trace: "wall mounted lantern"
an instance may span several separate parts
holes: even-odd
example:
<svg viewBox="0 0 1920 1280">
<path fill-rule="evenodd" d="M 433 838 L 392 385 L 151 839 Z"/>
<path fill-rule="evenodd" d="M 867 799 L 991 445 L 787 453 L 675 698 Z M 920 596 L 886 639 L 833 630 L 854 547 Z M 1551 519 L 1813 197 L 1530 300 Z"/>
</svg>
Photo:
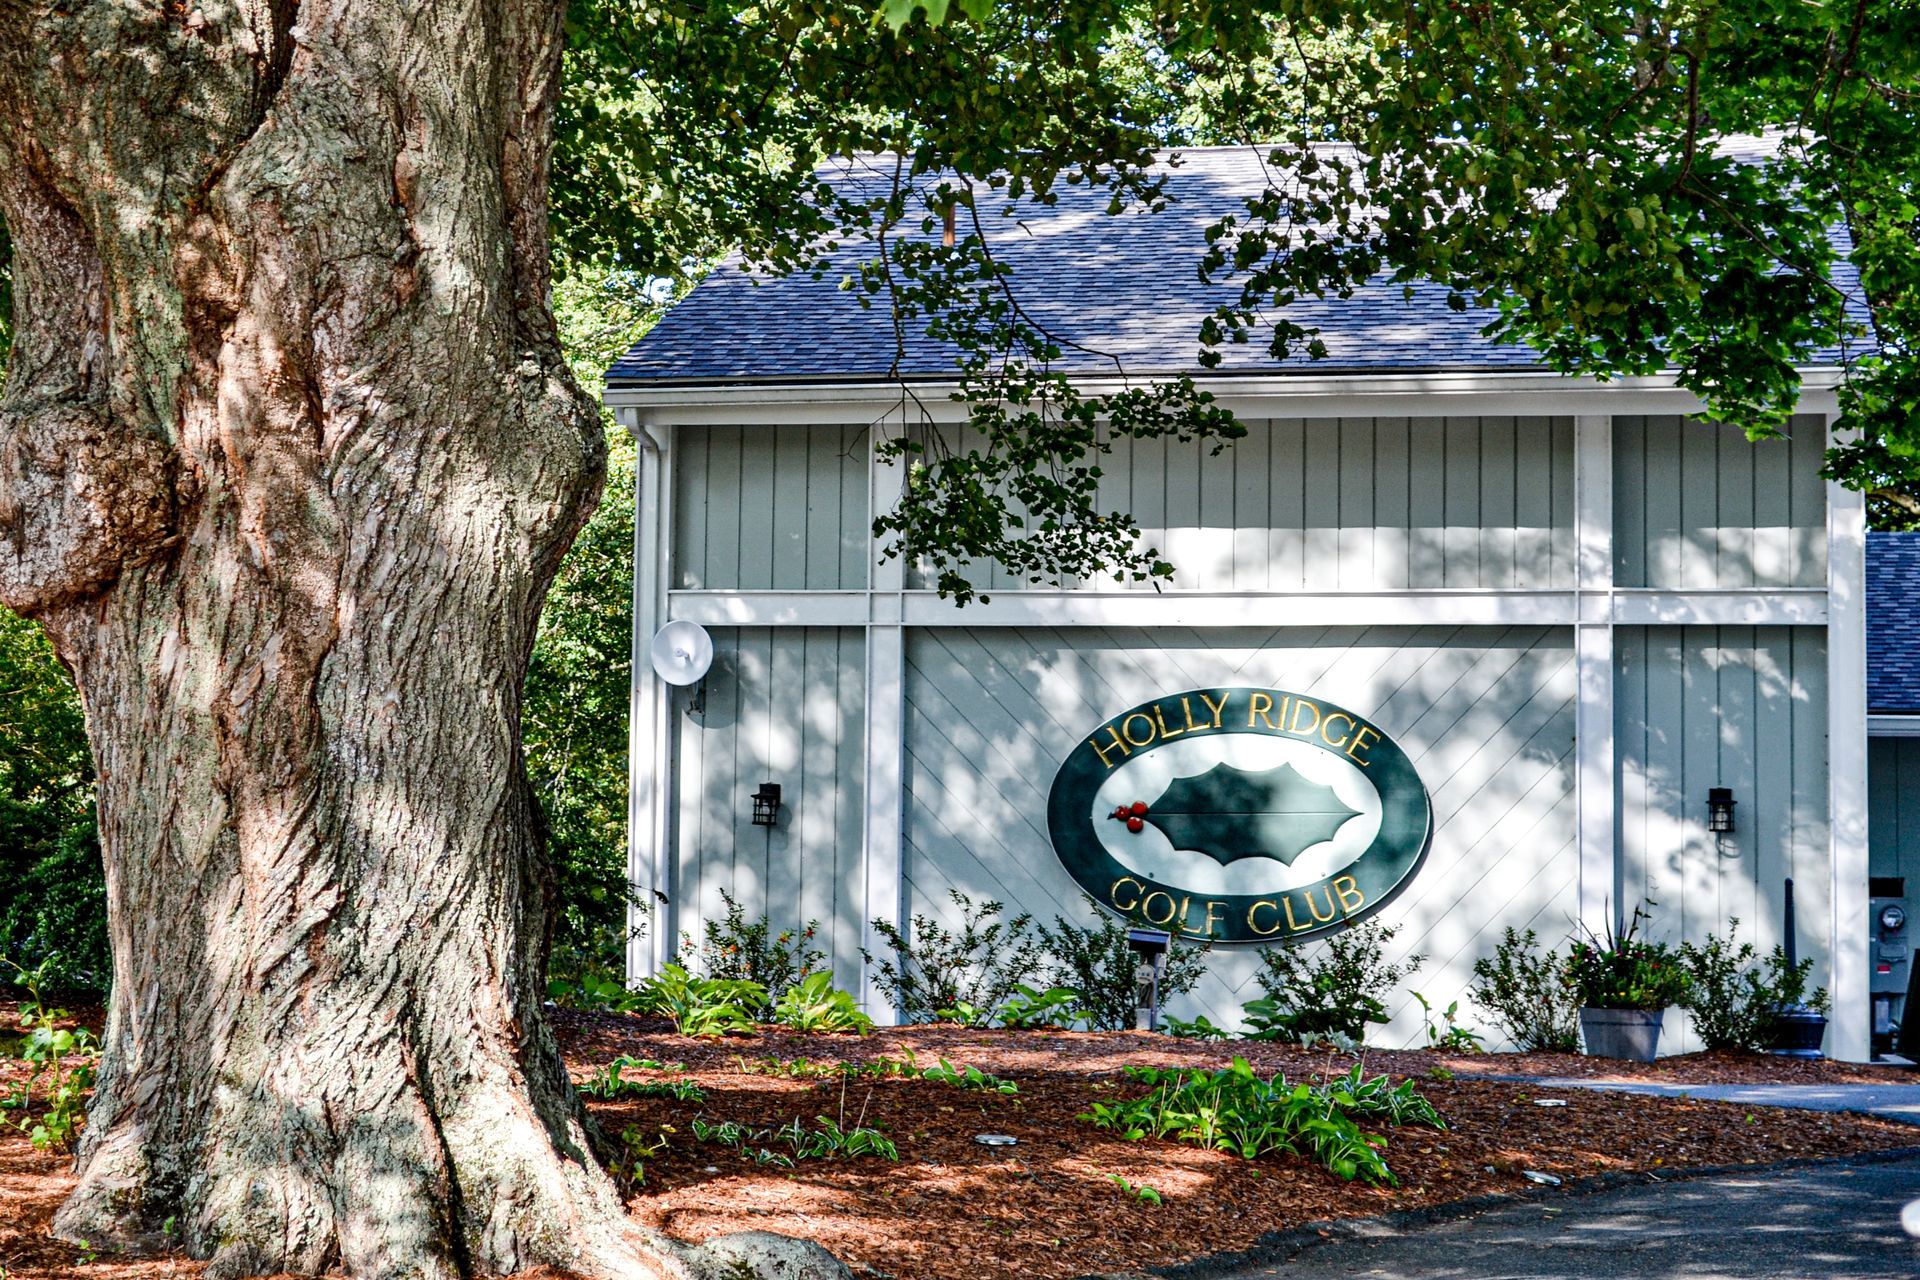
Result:
<svg viewBox="0 0 1920 1280">
<path fill-rule="evenodd" d="M 1734 811 L 1736 803 L 1731 788 L 1716 787 L 1710 788 L 1707 802 L 1708 812 L 1708 830 L 1714 834 L 1732 833 L 1735 828 Z"/>
<path fill-rule="evenodd" d="M 782 793 L 780 785 L 771 781 L 762 783 L 760 787 L 752 796 L 752 823 L 757 826 L 773 827 L 777 825 Z"/>
</svg>

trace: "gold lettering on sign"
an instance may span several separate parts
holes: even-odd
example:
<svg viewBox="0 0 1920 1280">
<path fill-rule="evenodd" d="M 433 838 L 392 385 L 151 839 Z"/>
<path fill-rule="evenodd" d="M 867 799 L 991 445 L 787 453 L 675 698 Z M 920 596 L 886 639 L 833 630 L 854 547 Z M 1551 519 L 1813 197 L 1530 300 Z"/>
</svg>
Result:
<svg viewBox="0 0 1920 1280">
<path fill-rule="evenodd" d="M 1330 888 L 1326 898 L 1328 909 L 1326 915 L 1322 916 L 1312 896 L 1314 890 L 1310 887 L 1302 892 L 1313 919 L 1317 923 L 1328 923 L 1337 918 L 1334 903 L 1334 896 Z"/>
<path fill-rule="evenodd" d="M 1257 934 L 1266 935 L 1276 933 L 1280 928 L 1280 922 L 1276 919 L 1270 927 L 1262 927 L 1257 920 L 1257 914 L 1263 907 L 1272 912 L 1278 912 L 1275 901 L 1261 898 L 1250 905 L 1247 918 L 1249 930 Z"/>
<path fill-rule="evenodd" d="M 1305 699 L 1295 699 L 1293 716 L 1288 731 L 1298 736 L 1312 736 L 1319 726 L 1322 718 L 1320 709 L 1317 704 Z M 1312 711 L 1314 723 L 1303 729 L 1301 724 L 1302 712 Z"/>
<path fill-rule="evenodd" d="M 1132 911 L 1140 902 L 1138 891 L 1144 887 L 1140 882 L 1130 877 L 1123 877 L 1113 882 L 1110 891 L 1110 901 L 1115 908 L 1123 912 Z M 1129 901 L 1122 902 L 1120 898 L 1122 886 L 1131 885 L 1134 891 Z"/>
<path fill-rule="evenodd" d="M 1135 748 L 1142 748 L 1151 744 L 1154 740 L 1155 725 L 1153 719 L 1141 712 L 1133 712 L 1122 721 L 1120 728 L 1128 744 Z M 1137 740 L 1131 732 L 1131 724 L 1134 719 L 1138 719 L 1147 725 L 1147 737 Z"/>
<path fill-rule="evenodd" d="M 1103 726 L 1113 741 L 1107 746 L 1103 746 L 1096 738 L 1089 740 L 1089 745 L 1093 748 L 1105 767 L 1111 770 L 1115 765 L 1106 752 L 1111 748 L 1118 748 L 1123 761 L 1130 753 L 1131 749 L 1113 725 Z"/>
<path fill-rule="evenodd" d="M 1290 931 L 1297 932 L 1306 930 L 1311 925 L 1304 925 L 1297 922 L 1292 911 L 1291 895 L 1283 897 L 1282 902 L 1287 925 Z"/>
<path fill-rule="evenodd" d="M 1163 927 L 1171 923 L 1176 916 L 1176 907 L 1172 895 L 1160 890 L 1156 890 L 1147 894 L 1139 903 L 1139 909 L 1143 918 L 1150 924 Z M 1153 904 L 1156 898 L 1164 899 L 1166 903 L 1166 915 L 1156 918 Z"/>
<path fill-rule="evenodd" d="M 1272 697 L 1266 693 L 1255 692 L 1250 695 L 1247 728 L 1254 728 L 1257 720 L 1263 720 L 1267 728 L 1277 730 L 1281 727 L 1275 723 L 1271 713 L 1274 705 Z"/>
<path fill-rule="evenodd" d="M 1223 714 L 1230 698 L 1230 694 L 1225 694 L 1217 705 L 1205 692 L 1200 692 L 1199 696 L 1213 717 L 1211 727 L 1216 730 L 1221 728 Z"/>
<path fill-rule="evenodd" d="M 1368 767 L 1371 763 L 1360 754 L 1383 737 L 1379 731 L 1370 726 L 1363 725 L 1359 727 L 1353 736 L 1353 740 L 1348 746 L 1345 753 L 1361 767 Z"/>
<path fill-rule="evenodd" d="M 1166 723 L 1162 706 L 1156 702 L 1152 711 L 1161 739 L 1169 739 L 1176 736 L 1183 736 L 1187 730 L 1177 729 L 1169 729 Z"/>
<path fill-rule="evenodd" d="M 1206 726 L 1197 723 L 1193 720 L 1189 696 L 1183 696 L 1181 701 L 1186 724 L 1185 732 L 1190 732 Z"/>
<path fill-rule="evenodd" d="M 1338 876 L 1331 882 L 1333 892 L 1338 895 L 1345 914 L 1350 916 L 1364 905 L 1366 900 L 1363 892 L 1359 890 L 1356 879 L 1351 875 Z"/>
<path fill-rule="evenodd" d="M 1205 903 L 1206 913 L 1203 933 L 1209 937 L 1213 936 L 1216 925 L 1223 922 L 1224 918 L 1221 911 L 1228 904 L 1224 901 L 1214 900 L 1209 900 Z"/>
<path fill-rule="evenodd" d="M 1338 749 L 1346 746 L 1355 723 L 1353 717 L 1337 712 L 1325 717 L 1320 728 L 1320 736 L 1330 747 Z M 1345 721 L 1348 727 L 1337 739 L 1331 736 L 1331 725 L 1335 720 Z"/>
</svg>

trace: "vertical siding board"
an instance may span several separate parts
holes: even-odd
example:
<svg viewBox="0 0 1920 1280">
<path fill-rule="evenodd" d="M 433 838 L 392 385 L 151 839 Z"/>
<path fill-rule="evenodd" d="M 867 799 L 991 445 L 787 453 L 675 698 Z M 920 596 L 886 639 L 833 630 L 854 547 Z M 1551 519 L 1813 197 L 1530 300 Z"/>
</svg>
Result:
<svg viewBox="0 0 1920 1280">
<path fill-rule="evenodd" d="M 673 471 L 676 482 L 676 496 L 673 505 L 674 541 L 674 583 L 681 588 L 698 589 L 706 584 L 709 576 L 706 563 L 707 543 L 707 513 L 705 500 L 688 500 L 688 495 L 702 495 L 712 492 L 708 474 L 710 430 L 682 429 L 674 451 Z"/>
<path fill-rule="evenodd" d="M 1518 572 L 1517 543 L 1518 528 L 1516 426 L 1513 418 L 1482 418 L 1481 423 L 1481 449 L 1482 469 L 1481 504 L 1483 560 L 1476 585 L 1503 589 L 1517 585 Z"/>
<path fill-rule="evenodd" d="M 1553 473 L 1552 539 L 1554 548 L 1552 586 L 1570 588 L 1576 583 L 1574 533 L 1575 431 L 1573 418 L 1563 416 L 1552 419 L 1553 453 Z"/>
<path fill-rule="evenodd" d="M 1340 419 L 1337 424 L 1339 451 L 1337 582 L 1341 590 L 1366 590 L 1376 586 L 1373 558 L 1375 515 L 1375 424 L 1370 418 Z"/>
<path fill-rule="evenodd" d="M 1689 721 L 1681 629 L 1673 627 L 1647 628 L 1648 665 L 1646 762 L 1650 796 L 1647 817 L 1648 882 L 1645 896 L 1662 904 L 1673 918 L 1683 918 L 1685 873 L 1689 840 L 1682 812 L 1685 783 L 1685 735 Z M 1634 903 L 1622 902 L 1621 914 L 1629 914 Z"/>
<path fill-rule="evenodd" d="M 1213 445 L 1196 441 L 1197 473 L 1194 488 L 1194 529 L 1191 539 L 1192 574 L 1188 579 L 1188 586 L 1210 591 L 1228 591 L 1234 589 L 1237 441 L 1215 454 Z"/>
<path fill-rule="evenodd" d="M 1636 587 L 1649 585 L 1648 554 L 1650 546 L 1648 477 L 1647 472 L 1648 424 L 1646 418 L 1639 416 L 1620 416 L 1613 419 L 1614 570 L 1616 583 L 1621 586 Z"/>
<path fill-rule="evenodd" d="M 1132 445 L 1131 510 L 1141 531 L 1143 549 L 1156 549 L 1165 557 L 1169 557 L 1170 545 L 1168 478 L 1170 443 L 1165 438 L 1153 440 L 1135 440 Z M 1151 581 L 1130 583 L 1134 589 L 1152 590 Z"/>
<path fill-rule="evenodd" d="M 1794 515 L 1792 502 L 1794 457 L 1790 440 L 1775 438 L 1752 445 L 1754 494 L 1753 579 L 1758 585 L 1788 585 L 1796 582 L 1793 568 Z"/>
<path fill-rule="evenodd" d="M 1762 712 L 1757 686 L 1759 672 L 1769 666 L 1768 655 L 1753 628 L 1727 628 L 1723 635 L 1731 635 L 1733 646 L 1719 672 L 1721 722 L 1715 726 L 1719 739 L 1718 777 L 1707 785 L 1726 786 L 1751 810 L 1759 776 L 1755 742 L 1776 728 Z M 1759 848 L 1753 823 L 1736 821 L 1736 830 L 1718 851 L 1718 923 L 1708 922 L 1707 930 L 1724 929 L 1726 920 L 1737 917 L 1752 928 L 1755 916 Z M 1704 791 L 1694 802 L 1699 805 L 1704 799 Z"/>
<path fill-rule="evenodd" d="M 1671 415 L 1645 418 L 1646 433 L 1638 480 L 1646 495 L 1645 514 L 1646 541 L 1643 579 L 1633 585 L 1675 587 L 1683 581 L 1680 542 L 1682 534 L 1681 489 L 1685 481 L 1682 473 L 1681 420 Z"/>
<path fill-rule="evenodd" d="M 1750 820 L 1736 808 L 1736 823 L 1742 832 L 1740 839 L 1752 843 L 1755 889 L 1751 914 L 1742 914 L 1744 936 L 1754 939 L 1763 949 L 1781 940 L 1781 915 L 1784 879 L 1789 873 L 1793 837 L 1791 808 L 1794 749 L 1792 722 L 1797 710 L 1792 685 L 1790 631 L 1786 628 L 1755 628 L 1754 724 L 1750 736 L 1753 745 L 1754 773 L 1751 795 L 1736 796 L 1743 808 L 1751 808 Z"/>
<path fill-rule="evenodd" d="M 1338 419 L 1315 418 L 1304 421 L 1305 449 L 1303 492 L 1305 542 L 1304 588 L 1310 591 L 1330 591 L 1339 589 L 1339 458 L 1341 442 Z"/>
<path fill-rule="evenodd" d="M 784 588 L 804 588 L 807 584 L 807 530 L 809 510 L 809 491 L 813 478 L 809 464 L 809 437 L 814 433 L 805 429 L 777 428 L 772 433 L 770 481 L 773 490 L 768 508 L 771 515 L 771 534 L 769 552 L 769 585 Z"/>
<path fill-rule="evenodd" d="M 1645 627 L 1624 627 L 1615 629 L 1615 742 L 1619 784 L 1619 804 L 1616 816 L 1616 846 L 1619 864 L 1620 893 L 1622 901 L 1637 901 L 1647 896 L 1649 883 L 1647 815 L 1652 802 L 1647 756 L 1647 632 Z"/>
<path fill-rule="evenodd" d="M 1869 875 L 1876 877 L 1901 875 L 1899 850 L 1901 839 L 1899 793 L 1902 778 L 1900 746 L 1907 740 L 1899 738 L 1874 738 L 1869 741 L 1868 803 L 1869 807 Z"/>
<path fill-rule="evenodd" d="M 839 653 L 838 682 L 839 736 L 835 775 L 835 838 L 832 846 L 836 905 L 832 920 L 835 967 L 841 987 L 858 991 L 862 967 L 859 952 L 863 929 L 862 909 L 866 900 L 863 843 L 865 803 L 863 761 L 865 734 L 865 640 L 859 629 L 841 629 L 835 638 Z"/>
<path fill-rule="evenodd" d="M 1819 474 L 1824 458 L 1826 443 L 1824 419 L 1816 415 L 1799 415 L 1789 423 L 1791 463 L 1791 518 L 1793 533 L 1791 546 L 1790 585 L 1813 587 L 1825 585 L 1827 561 L 1825 482 Z"/>
<path fill-rule="evenodd" d="M 1375 421 L 1374 441 L 1376 468 L 1373 498 L 1374 521 L 1373 580 L 1382 589 L 1403 589 L 1412 586 L 1409 559 L 1409 502 L 1410 468 L 1408 422 L 1406 418 L 1382 418 Z"/>
<path fill-rule="evenodd" d="M 1896 826 L 1903 867 L 1899 874 L 1920 877 L 1920 739 L 1896 738 L 1896 760 L 1902 785 L 1895 790 Z"/>
<path fill-rule="evenodd" d="M 1228 453 L 1232 466 L 1231 566 L 1223 587 L 1244 593 L 1269 590 L 1270 464 L 1271 432 L 1267 423 L 1247 422 L 1248 435 L 1232 444 Z"/>
<path fill-rule="evenodd" d="M 1716 423 L 1687 419 L 1681 422 L 1681 489 L 1680 496 L 1681 528 L 1677 577 L 1670 585 L 1683 588 L 1706 588 L 1714 586 L 1719 530 L 1716 523 L 1719 506 L 1719 440 L 1721 429 Z"/>
<path fill-rule="evenodd" d="M 1446 538 L 1447 510 L 1445 486 L 1446 428 L 1444 420 L 1432 418 L 1413 418 L 1409 424 L 1409 451 L 1410 465 L 1408 539 L 1409 586 L 1434 587 L 1446 584 Z"/>
<path fill-rule="evenodd" d="M 1303 589 L 1306 581 L 1305 438 L 1304 423 L 1298 419 L 1283 419 L 1270 422 L 1269 482 L 1271 525 L 1269 532 L 1269 590 L 1294 591 Z"/>
<path fill-rule="evenodd" d="M 1825 972 L 1830 959 L 1830 922 L 1832 913 L 1831 877 L 1829 873 L 1827 744 L 1828 730 L 1826 710 L 1828 706 L 1826 646 L 1823 628 L 1797 627 L 1787 629 L 1787 638 L 1781 642 L 1793 683 L 1791 730 L 1793 750 L 1792 858 L 1801 958 L 1814 957 L 1817 970 Z"/>
<path fill-rule="evenodd" d="M 1481 503 L 1480 428 L 1479 419 L 1452 417 L 1445 420 L 1445 527 L 1442 584 L 1449 587 L 1478 585 L 1480 577 Z"/>
<path fill-rule="evenodd" d="M 742 491 L 742 429 L 736 426 L 716 426 L 708 429 L 708 455 L 707 476 L 712 495 L 697 505 L 705 517 L 706 539 L 705 565 L 707 585 L 710 589 L 740 587 L 741 535 L 737 495 Z"/>
<path fill-rule="evenodd" d="M 740 530 L 738 583 L 745 589 L 765 589 L 774 586 L 773 555 L 776 538 L 778 507 L 775 458 L 779 429 L 753 426 L 742 432 L 741 479 L 737 517 Z"/>
<path fill-rule="evenodd" d="M 1554 466 L 1552 420 L 1544 417 L 1521 417 L 1514 422 L 1514 586 L 1537 589 L 1558 585 L 1553 570 L 1553 496 Z"/>
<path fill-rule="evenodd" d="M 872 541 L 869 482 L 869 463 L 873 447 L 872 429 L 864 426 L 847 426 L 840 429 L 839 471 L 840 513 L 840 576 L 836 585 L 848 589 L 862 589 L 868 585 L 877 550 Z"/>
<path fill-rule="evenodd" d="M 1719 468 L 1715 585 L 1722 587 L 1749 587 L 1754 585 L 1754 545 L 1756 525 L 1754 458 L 1755 447 L 1738 428 L 1719 426 L 1715 427 Z"/>
</svg>

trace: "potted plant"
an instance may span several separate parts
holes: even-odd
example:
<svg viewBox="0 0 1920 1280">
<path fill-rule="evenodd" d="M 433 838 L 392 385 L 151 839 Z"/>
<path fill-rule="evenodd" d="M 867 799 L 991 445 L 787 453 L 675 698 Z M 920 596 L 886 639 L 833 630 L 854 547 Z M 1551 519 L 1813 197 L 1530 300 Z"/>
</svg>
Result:
<svg viewBox="0 0 1920 1280">
<path fill-rule="evenodd" d="M 1686 989 L 1686 976 L 1677 956 L 1664 944 L 1647 942 L 1636 935 L 1647 914 L 1637 907 L 1624 935 L 1609 929 L 1608 937 L 1573 941 L 1566 965 L 1567 977 L 1579 1000 L 1582 1038 L 1586 1054 L 1645 1062 L 1655 1060 L 1662 1019 L 1668 1006 L 1679 1002 Z"/>
</svg>

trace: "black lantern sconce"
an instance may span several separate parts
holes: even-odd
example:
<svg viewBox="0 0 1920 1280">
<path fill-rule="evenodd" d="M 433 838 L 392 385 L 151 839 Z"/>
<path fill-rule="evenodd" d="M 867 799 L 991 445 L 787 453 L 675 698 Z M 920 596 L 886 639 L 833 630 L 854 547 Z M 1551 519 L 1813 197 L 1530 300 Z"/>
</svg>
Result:
<svg viewBox="0 0 1920 1280">
<path fill-rule="evenodd" d="M 773 782 L 764 782 L 752 796 L 752 823 L 757 826 L 773 827 L 777 825 L 782 793 L 780 785 Z"/>
<path fill-rule="evenodd" d="M 1708 812 L 1708 830 L 1715 834 L 1724 834 L 1733 832 L 1735 828 L 1734 808 L 1736 803 L 1731 788 L 1715 787 L 1710 789 L 1707 802 Z"/>
</svg>

